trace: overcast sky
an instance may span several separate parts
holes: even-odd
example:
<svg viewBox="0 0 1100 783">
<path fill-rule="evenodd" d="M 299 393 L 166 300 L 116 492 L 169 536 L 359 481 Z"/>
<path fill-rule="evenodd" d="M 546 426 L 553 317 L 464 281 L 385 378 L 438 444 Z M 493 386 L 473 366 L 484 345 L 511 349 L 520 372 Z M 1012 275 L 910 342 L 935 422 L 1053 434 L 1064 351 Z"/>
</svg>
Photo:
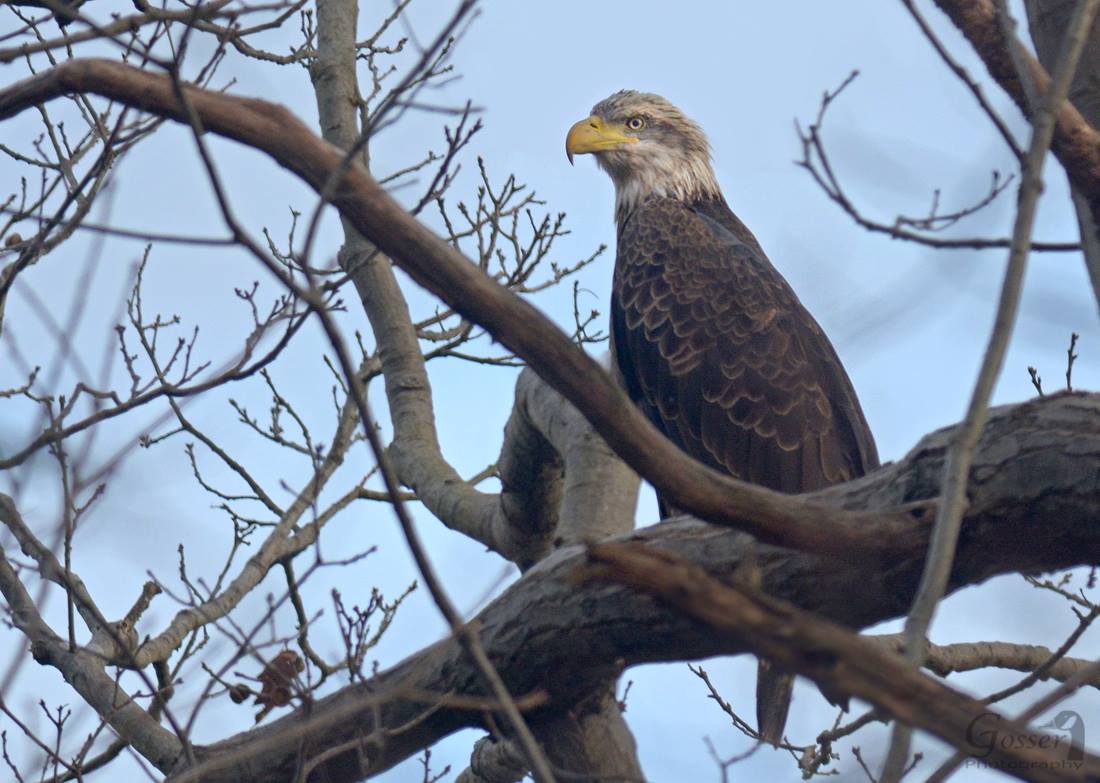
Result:
<svg viewBox="0 0 1100 783">
<path fill-rule="evenodd" d="M 901 457 L 926 433 L 962 417 L 989 330 L 1006 252 L 935 251 L 867 233 L 843 214 L 793 161 L 802 156 L 793 121 L 812 122 L 822 95 L 858 68 L 860 75 L 830 109 L 823 136 L 850 196 L 871 216 L 889 224 L 897 214 L 925 215 L 937 188 L 947 211 L 982 197 L 994 170 L 1012 172 L 1012 158 L 967 91 L 945 69 L 899 2 L 709 2 L 638 0 L 628 4 L 562 1 L 485 3 L 454 53 L 456 81 L 427 97 L 446 106 L 472 100 L 483 121 L 451 200 L 471 198 L 478 154 L 497 183 L 512 173 L 539 193 L 550 213 L 565 211 L 572 233 L 558 242 L 555 260 L 567 264 L 614 240 L 611 184 L 587 156 L 570 168 L 564 153 L 565 131 L 610 92 L 626 87 L 663 94 L 701 124 L 713 144 L 715 168 L 727 199 L 832 338 L 858 391 L 884 461 Z M 192 563 L 223 556 L 226 524 L 194 484 L 180 442 L 140 455 L 117 476 L 82 541 L 76 566 L 110 613 L 123 614 L 148 571 L 172 580 L 178 542 L 187 542 Z M 1100 378 L 1100 335 L 1096 304 L 1077 254 L 1033 254 L 1016 334 L 994 400 L 1005 404 L 1034 396 L 1026 366 L 1037 366 L 1049 389 L 1060 386 L 1070 331 L 1080 332 L 1076 385 L 1095 389 Z M 627 718 L 637 737 L 643 766 L 653 782 L 719 780 L 702 737 L 727 756 L 748 748 L 682 663 L 632 669 Z M 111 222 L 131 228 L 218 235 L 218 218 L 187 133 L 168 128 L 125 159 L 116 176 Z M 148 304 L 204 324 L 200 345 L 216 357 L 222 330 L 239 332 L 243 313 L 231 290 L 264 276 L 244 254 L 165 245 L 153 248 Z M 513 371 L 434 362 L 431 370 L 444 454 L 466 476 L 495 460 L 512 396 Z M 1076 622 L 1066 606 L 1008 576 L 950 598 L 932 630 L 936 642 L 998 639 L 1058 644 Z M 96 256 L 90 239 L 82 238 L 23 277 L 59 313 L 77 296 L 91 304 L 86 349 L 99 356 L 141 244 L 110 239 Z M 212 146 L 243 221 L 285 237 L 290 207 L 308 211 L 313 203 L 307 190 L 259 155 L 216 141 Z M 459 605 L 470 610 L 516 575 L 503 561 L 424 514 L 418 520 L 434 561 Z M 336 582 L 347 595 L 375 583 L 393 595 L 415 576 L 387 509 L 378 506 L 342 523 L 339 535 L 352 551 L 377 543 L 380 551 Z M 230 57 L 221 74 L 235 78 L 231 92 L 285 103 L 310 123 L 317 119 L 307 74 L 300 68 L 278 69 Z M 327 421 L 329 380 L 317 356 L 321 340 L 314 332 L 280 364 L 275 376 L 318 426 Z M 440 114 L 419 114 L 387 131 L 372 149 L 372 165 L 379 176 L 407 164 L 440 140 Z M 383 668 L 440 637 L 445 627 L 425 595 L 416 592 L 375 654 Z M 10 303 L 0 350 L 0 388 L 15 384 L 12 339 L 30 357 L 55 351 L 23 296 Z M 1061 171 L 1052 160 L 1035 236 L 1059 241 L 1076 239 Z M 755 662 L 743 658 L 705 663 L 739 713 L 751 718 Z M 788 728 L 792 740 L 808 743 L 836 714 L 811 687 L 799 687 Z M 761 750 L 733 773 L 737 780 L 798 780 L 796 765 L 786 753 Z M 236 445 L 271 482 L 300 482 L 302 466 L 244 438 Z M 1013 189 L 958 230 L 958 235 L 1005 236 L 1010 232 Z M 451 13 L 449 1 L 415 0 L 411 28 L 420 41 L 430 41 Z M 606 313 L 613 248 L 581 275 L 592 306 Z M 218 703 L 196 739 L 209 742 L 248 725 L 238 708 Z M 432 766 L 463 769 L 476 732 L 462 732 L 435 748 Z M 32 704 L 43 692 L 71 702 L 52 671 L 28 671 L 19 704 Z M 930 3 L 919 3 L 955 54 L 983 80 L 982 66 Z M 23 513 L 48 517 L 56 482 L 32 475 Z M 240 429 L 223 402 L 195 410 L 215 435 L 236 439 Z M 572 321 L 572 302 L 564 290 L 539 297 L 535 302 L 564 326 Z M 38 120 L 30 115 L 0 125 L 3 143 L 25 146 Z M 983 693 L 1015 680 L 1011 675 L 981 673 L 957 682 Z M 0 405 L 0 447 L 21 438 L 19 415 Z M 1027 128 L 994 84 L 986 90 L 1024 143 Z M 867 760 L 877 762 L 885 735 L 868 730 L 857 738 Z M 370 33 L 390 3 L 364 3 L 360 39 Z M 419 780 L 419 764 L 413 760 L 378 778 L 392 783 Z M 101 266 L 90 284 L 78 288 L 69 273 L 88 258 Z M 148 632 L 155 632 L 176 610 L 166 599 L 147 615 Z M 938 743 L 921 740 L 925 776 L 946 753 Z M 319 250 L 331 253 L 339 246 L 339 225 L 325 220 Z M 406 289 L 416 313 L 428 315 L 436 303 L 410 285 Z M 1068 703 L 1099 728 L 1100 708 L 1080 697 Z M 107 439 L 119 442 L 149 419 L 110 428 Z M 1086 634 L 1075 654 L 1090 658 L 1100 652 L 1094 634 Z M 845 749 L 840 780 L 864 779 Z M 232 392 L 264 411 L 263 388 Z M 638 522 L 655 521 L 655 504 L 645 492 Z M 0 182 L 19 175 L 7 160 L 0 160 Z M 4 84 L 22 76 L 22 65 L 0 71 Z M 958 781 L 997 779 L 968 769 Z M 351 314 L 343 324 L 365 329 L 364 318 Z M 333 581 L 314 591 L 320 607 Z M 1038 692 L 1007 704 L 1018 710 Z M 111 5 L 87 5 L 97 15 Z"/>
</svg>

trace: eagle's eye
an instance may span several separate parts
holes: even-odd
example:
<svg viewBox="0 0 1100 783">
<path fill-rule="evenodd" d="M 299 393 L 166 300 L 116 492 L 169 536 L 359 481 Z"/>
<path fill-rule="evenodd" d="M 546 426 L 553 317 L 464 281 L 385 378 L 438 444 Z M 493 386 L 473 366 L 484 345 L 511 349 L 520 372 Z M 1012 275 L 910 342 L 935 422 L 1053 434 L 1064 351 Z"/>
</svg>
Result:
<svg viewBox="0 0 1100 783">
<path fill-rule="evenodd" d="M 641 131 L 645 126 L 645 120 L 641 117 L 633 117 L 628 119 L 626 123 L 627 128 L 632 131 Z"/>
</svg>

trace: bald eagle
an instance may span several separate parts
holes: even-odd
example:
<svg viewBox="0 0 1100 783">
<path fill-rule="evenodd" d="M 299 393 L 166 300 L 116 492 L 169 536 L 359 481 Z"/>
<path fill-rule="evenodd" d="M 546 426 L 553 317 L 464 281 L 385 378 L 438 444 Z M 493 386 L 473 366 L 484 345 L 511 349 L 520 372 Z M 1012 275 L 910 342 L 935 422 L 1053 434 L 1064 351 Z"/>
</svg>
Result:
<svg viewBox="0 0 1100 783">
<path fill-rule="evenodd" d="M 610 309 L 612 354 L 618 377 L 633 401 L 658 429 L 686 453 L 713 468 L 743 480 L 788 493 L 803 493 L 860 476 L 879 465 L 875 444 L 851 382 L 827 336 L 765 254 L 755 237 L 730 209 L 716 182 L 707 138 L 699 126 L 663 97 L 624 89 L 595 105 L 589 117 L 574 124 L 567 134 L 566 151 L 571 163 L 575 154 L 590 153 L 614 181 L 617 248 Z M 758 724 L 762 738 L 775 744 L 781 739 L 793 684 L 790 676 L 770 669 L 762 660 L 757 689 Z M 659 496 L 662 518 L 675 513 Z"/>
</svg>

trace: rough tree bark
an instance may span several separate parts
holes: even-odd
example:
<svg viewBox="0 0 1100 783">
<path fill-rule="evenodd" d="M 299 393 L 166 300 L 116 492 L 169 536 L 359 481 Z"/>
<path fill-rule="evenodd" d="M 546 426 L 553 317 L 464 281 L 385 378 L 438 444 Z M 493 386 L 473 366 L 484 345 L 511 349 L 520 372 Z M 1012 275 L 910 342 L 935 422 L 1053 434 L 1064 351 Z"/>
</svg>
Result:
<svg viewBox="0 0 1100 783">
<path fill-rule="evenodd" d="M 502 484 L 501 502 L 516 501 L 515 488 L 541 485 L 540 496 L 546 506 L 529 506 L 536 515 L 546 508 L 553 517 L 553 549 L 568 547 L 628 532 L 633 528 L 639 481 L 636 475 L 620 461 L 571 405 L 526 368 L 517 380 L 516 403 L 506 425 L 504 447 L 499 462 Z M 617 675 L 600 682 L 572 708 L 531 727 L 555 768 L 585 779 L 630 781 L 645 779 L 636 752 L 636 744 L 615 696 Z M 505 739 L 486 738 L 478 743 L 469 768 L 458 777 L 459 783 L 510 783 L 521 780 L 527 770 L 521 752 Z M 521 518 L 525 508 L 518 504 L 508 518 Z"/>
</svg>

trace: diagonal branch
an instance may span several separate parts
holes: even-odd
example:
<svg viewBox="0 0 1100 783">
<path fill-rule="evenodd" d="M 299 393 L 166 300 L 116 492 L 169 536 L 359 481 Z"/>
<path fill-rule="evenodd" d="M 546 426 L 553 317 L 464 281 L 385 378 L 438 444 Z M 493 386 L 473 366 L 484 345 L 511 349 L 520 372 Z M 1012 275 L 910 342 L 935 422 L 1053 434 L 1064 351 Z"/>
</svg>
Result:
<svg viewBox="0 0 1100 783">
<path fill-rule="evenodd" d="M 959 693 L 906 664 L 905 660 L 837 625 L 814 617 L 745 585 L 722 583 L 686 560 L 632 544 L 602 544 L 591 548 L 588 555 L 595 563 L 582 569 L 586 579 L 624 584 L 657 597 L 724 636 L 736 640 L 789 671 L 810 677 L 827 694 L 858 697 L 903 723 L 922 728 L 968 754 L 976 750 L 971 738 L 972 727 L 979 721 L 995 726 L 1004 737 L 1027 738 L 1036 734 L 1025 725 L 993 713 L 984 702 Z M 1057 782 L 1093 780 L 1100 772 L 1100 758 L 1087 758 L 1077 770 L 1063 770 L 1064 754 L 1047 744 L 998 743 L 984 759 L 994 768 L 1006 770 L 1025 780 Z"/>
<path fill-rule="evenodd" d="M 914 0 L 901 0 L 924 36 L 933 47 L 943 62 L 970 91 L 989 120 L 997 130 L 1018 161 L 1022 161 L 1025 153 L 1020 147 L 1011 131 L 1003 120 L 987 99 L 980 85 L 974 80 L 966 69 L 951 55 L 917 8 Z"/>
<path fill-rule="evenodd" d="M 267 153 L 318 191 L 331 193 L 331 202 L 366 236 L 417 281 L 467 318 L 484 327 L 582 412 L 616 453 L 674 504 L 712 522 L 741 529 L 771 543 L 851 557 L 902 550 L 925 535 L 924 526 L 912 527 L 910 512 L 887 509 L 878 514 L 809 505 L 807 501 L 729 478 L 691 459 L 660 434 L 603 370 L 537 309 L 504 288 L 413 218 L 358 165 L 344 166 L 344 154 L 320 140 L 283 108 L 264 101 L 234 97 L 190 87 L 186 93 L 205 129 L 242 142 Z M 0 120 L 68 92 L 95 93 L 169 118 L 184 119 L 168 79 L 121 64 L 102 60 L 74 60 L 0 91 Z M 330 187 L 332 175 L 344 169 L 344 177 Z"/>
<path fill-rule="evenodd" d="M 13 623 L 31 642 L 31 654 L 38 663 L 56 668 L 77 693 L 104 719 L 121 738 L 136 748 L 159 770 L 167 771 L 183 752 L 183 743 L 173 732 L 161 726 L 157 720 L 133 700 L 105 670 L 106 663 L 101 657 L 86 649 L 74 649 L 46 623 L 18 574 L 0 549 L 0 592 L 6 601 Z M 0 494 L 0 501 L 5 517 L 18 515 L 9 497 Z"/>
</svg>

